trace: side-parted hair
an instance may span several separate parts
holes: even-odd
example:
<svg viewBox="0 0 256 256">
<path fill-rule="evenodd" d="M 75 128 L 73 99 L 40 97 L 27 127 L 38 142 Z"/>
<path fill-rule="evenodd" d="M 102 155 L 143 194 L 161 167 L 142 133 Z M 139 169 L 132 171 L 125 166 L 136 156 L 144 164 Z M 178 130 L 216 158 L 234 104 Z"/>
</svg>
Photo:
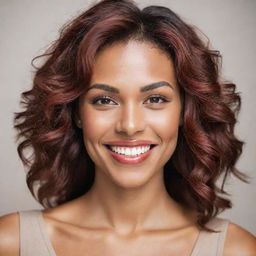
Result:
<svg viewBox="0 0 256 256">
<path fill-rule="evenodd" d="M 94 60 L 98 53 L 106 47 L 119 42 L 126 42 L 133 40 L 151 43 L 166 53 L 173 60 L 177 81 L 183 97 L 183 121 L 179 131 L 179 135 L 177 147 L 173 155 L 164 168 L 164 181 L 166 189 L 171 197 L 183 205 L 198 212 L 198 224 L 202 229 L 207 229 L 205 225 L 209 220 L 223 210 L 232 206 L 224 189 L 224 184 L 228 175 L 232 173 L 240 179 L 245 181 L 245 176 L 236 169 L 235 165 L 242 151 L 243 143 L 234 136 L 234 127 L 240 106 L 240 96 L 236 93 L 234 84 L 220 81 L 219 69 L 221 58 L 219 52 L 209 49 L 208 41 L 204 42 L 196 32 L 195 28 L 183 22 L 174 12 L 167 8 L 159 6 L 149 6 L 140 10 L 134 2 L 127 0 L 102 0 L 63 27 L 60 36 L 44 54 L 40 56 L 46 58 L 40 68 L 36 70 L 32 89 L 21 94 L 24 111 L 15 114 L 15 127 L 18 131 L 19 144 L 18 153 L 24 164 L 28 168 L 27 183 L 32 195 L 45 207 L 54 207 L 76 198 L 89 191 L 94 181 L 94 164 L 89 157 L 83 142 L 82 131 L 76 126 L 74 116 L 76 111 L 78 98 L 84 93 L 90 82 Z M 223 177 L 222 186 L 218 187 L 216 182 L 219 176 Z"/>
</svg>

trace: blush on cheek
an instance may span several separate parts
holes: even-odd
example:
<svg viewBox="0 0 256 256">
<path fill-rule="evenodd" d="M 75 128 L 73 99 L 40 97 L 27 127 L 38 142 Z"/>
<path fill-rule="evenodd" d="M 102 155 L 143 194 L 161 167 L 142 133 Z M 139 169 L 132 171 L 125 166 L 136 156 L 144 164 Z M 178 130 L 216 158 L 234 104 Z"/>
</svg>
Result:
<svg viewBox="0 0 256 256">
<path fill-rule="evenodd" d="M 175 112 L 170 111 L 166 112 L 158 113 L 158 115 L 151 116 L 151 126 L 154 131 L 159 135 L 159 137 L 166 147 L 166 153 L 164 157 L 163 161 L 166 162 L 170 159 L 172 155 L 175 150 L 177 143 L 179 129 L 180 117 L 179 112 Z"/>
<path fill-rule="evenodd" d="M 113 130 L 113 125 L 114 125 L 112 121 L 114 119 L 109 116 L 106 116 L 106 113 L 103 111 L 96 111 L 90 108 L 84 110 L 83 113 L 82 113 L 84 117 L 83 122 L 83 132 L 86 139 L 90 137 L 90 141 L 92 141 L 97 144 L 107 132 L 111 131 L 111 127 Z"/>
<path fill-rule="evenodd" d="M 180 117 L 177 113 L 170 113 L 170 112 L 166 114 L 164 113 L 160 113 L 158 112 L 157 114 L 151 115 L 148 116 L 148 120 L 151 125 L 151 127 L 154 127 L 154 130 L 159 131 L 158 134 L 160 134 L 162 138 L 166 138 L 166 139 L 175 137 L 177 134 L 179 126 L 180 120 L 179 121 Z"/>
<path fill-rule="evenodd" d="M 178 132 L 179 131 L 176 131 L 171 134 L 169 134 L 169 138 L 166 138 L 167 145 L 163 156 L 162 157 L 163 165 L 165 165 L 172 157 L 175 150 L 177 146 Z"/>
</svg>

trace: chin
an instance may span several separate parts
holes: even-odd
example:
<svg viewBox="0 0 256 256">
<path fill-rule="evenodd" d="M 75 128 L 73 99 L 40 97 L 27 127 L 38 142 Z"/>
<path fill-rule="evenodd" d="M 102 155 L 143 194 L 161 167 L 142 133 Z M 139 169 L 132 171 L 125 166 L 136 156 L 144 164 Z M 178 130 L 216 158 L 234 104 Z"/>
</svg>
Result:
<svg viewBox="0 0 256 256">
<path fill-rule="evenodd" d="M 137 170 L 131 170 L 127 171 L 123 170 L 118 173 L 108 175 L 114 184 L 120 188 L 127 189 L 135 189 L 140 188 L 144 186 L 150 182 L 153 178 L 153 176 L 158 176 L 162 181 L 163 170 L 156 173 L 152 173 L 154 172 L 149 170 L 144 171 L 138 168 Z"/>
</svg>

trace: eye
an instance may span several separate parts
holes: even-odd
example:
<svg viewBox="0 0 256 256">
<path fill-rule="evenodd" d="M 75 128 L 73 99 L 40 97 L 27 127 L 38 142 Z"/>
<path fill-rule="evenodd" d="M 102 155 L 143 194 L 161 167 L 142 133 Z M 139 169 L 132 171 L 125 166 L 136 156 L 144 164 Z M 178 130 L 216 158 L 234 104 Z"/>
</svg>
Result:
<svg viewBox="0 0 256 256">
<path fill-rule="evenodd" d="M 168 102 L 170 101 L 165 98 L 166 97 L 159 96 L 155 95 L 157 96 L 152 96 L 148 98 L 145 102 L 147 104 L 159 104 L 167 102 Z"/>
<path fill-rule="evenodd" d="M 94 105 L 117 105 L 117 104 L 114 100 L 107 96 L 99 96 L 97 97 L 93 99 L 92 99 L 91 103 Z"/>
</svg>

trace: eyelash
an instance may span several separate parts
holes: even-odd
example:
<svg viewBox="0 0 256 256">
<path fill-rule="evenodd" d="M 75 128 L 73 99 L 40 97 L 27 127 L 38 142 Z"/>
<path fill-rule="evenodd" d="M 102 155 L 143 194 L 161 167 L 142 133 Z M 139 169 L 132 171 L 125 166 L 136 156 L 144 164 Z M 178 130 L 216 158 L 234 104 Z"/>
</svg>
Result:
<svg viewBox="0 0 256 256">
<path fill-rule="evenodd" d="M 97 97 L 91 100 L 91 104 L 96 105 L 117 105 L 116 103 L 114 104 L 99 104 L 98 101 L 103 100 L 109 100 L 113 102 L 117 101 L 116 100 L 110 97 L 105 95 L 100 95 L 102 96 L 97 96 Z M 147 103 L 150 104 L 162 104 L 168 102 L 170 102 L 170 100 L 169 100 L 164 97 L 160 95 L 153 95 L 149 97 L 148 98 L 146 101 L 153 98 L 157 98 L 162 100 L 162 102 L 158 103 L 152 102 L 154 103 Z"/>
<path fill-rule="evenodd" d="M 97 102 L 101 100 L 110 100 L 114 102 L 116 100 L 108 96 L 103 95 L 99 95 L 101 96 L 98 96 L 91 100 L 91 104 L 96 105 L 110 105 L 108 104 L 98 104 Z M 116 104 L 110 104 L 113 105 L 118 105 Z"/>
</svg>

